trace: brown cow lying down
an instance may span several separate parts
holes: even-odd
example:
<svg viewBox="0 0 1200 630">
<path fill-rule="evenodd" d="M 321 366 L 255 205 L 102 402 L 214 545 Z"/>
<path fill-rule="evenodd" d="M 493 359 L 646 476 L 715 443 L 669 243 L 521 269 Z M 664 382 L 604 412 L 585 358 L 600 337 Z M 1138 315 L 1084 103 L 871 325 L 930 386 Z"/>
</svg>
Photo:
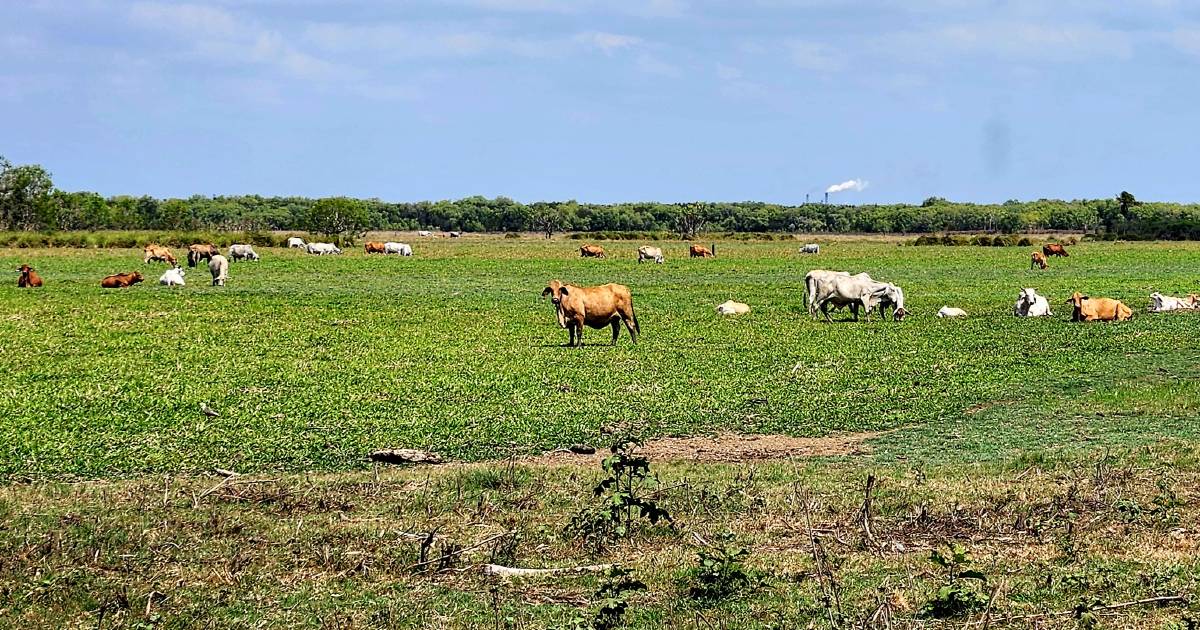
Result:
<svg viewBox="0 0 1200 630">
<path fill-rule="evenodd" d="M 189 267 L 195 267 L 201 259 L 211 261 L 212 257 L 220 253 L 214 244 L 194 244 L 189 246 L 187 259 Z"/>
<path fill-rule="evenodd" d="M 1076 291 L 1065 303 L 1073 305 L 1072 321 L 1122 321 L 1132 319 L 1132 310 L 1120 301 L 1109 298 L 1091 298 Z"/>
<path fill-rule="evenodd" d="M 165 262 L 175 267 L 177 261 L 170 250 L 166 247 L 155 244 L 149 244 L 144 247 L 144 264 L 153 261 Z"/>
<path fill-rule="evenodd" d="M 385 254 L 386 252 L 385 243 L 383 242 L 366 241 L 364 244 L 365 253 L 370 254 L 374 253 Z"/>
<path fill-rule="evenodd" d="M 588 257 L 605 258 L 605 251 L 602 247 L 593 245 L 585 245 L 580 248 L 580 253 L 581 257 Z"/>
<path fill-rule="evenodd" d="M 544 290 L 542 296 L 551 296 L 559 325 L 569 331 L 569 346 L 582 346 L 582 333 L 584 325 L 597 329 L 612 325 L 612 345 L 616 343 L 622 321 L 628 330 L 634 344 L 640 329 L 634 310 L 630 289 L 625 285 L 609 284 L 593 287 L 580 287 L 565 284 L 553 279 Z"/>
<path fill-rule="evenodd" d="M 143 275 L 139 272 L 116 274 L 105 277 L 100 284 L 104 288 L 119 288 L 128 287 L 143 281 Z"/>
<path fill-rule="evenodd" d="M 41 287 L 43 283 L 39 275 L 29 265 L 25 264 L 16 269 L 19 274 L 17 286 L 20 288 Z"/>
</svg>

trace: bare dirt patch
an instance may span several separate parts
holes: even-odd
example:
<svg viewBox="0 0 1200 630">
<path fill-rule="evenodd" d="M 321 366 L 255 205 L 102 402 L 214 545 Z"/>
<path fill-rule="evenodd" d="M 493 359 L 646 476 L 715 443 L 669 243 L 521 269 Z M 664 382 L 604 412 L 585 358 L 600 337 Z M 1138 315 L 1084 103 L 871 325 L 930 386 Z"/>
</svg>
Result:
<svg viewBox="0 0 1200 630">
<path fill-rule="evenodd" d="M 731 462 L 759 461 L 809 457 L 861 455 L 869 452 L 866 441 L 883 434 L 883 432 L 844 433 L 821 437 L 795 437 L 783 435 L 752 435 L 733 433 L 724 433 L 713 436 L 669 437 L 650 439 L 635 451 L 653 461 Z M 598 449 L 593 455 L 580 455 L 561 449 L 528 459 L 529 463 L 545 465 L 562 464 L 590 464 L 599 461 L 608 454 L 606 449 Z"/>
</svg>

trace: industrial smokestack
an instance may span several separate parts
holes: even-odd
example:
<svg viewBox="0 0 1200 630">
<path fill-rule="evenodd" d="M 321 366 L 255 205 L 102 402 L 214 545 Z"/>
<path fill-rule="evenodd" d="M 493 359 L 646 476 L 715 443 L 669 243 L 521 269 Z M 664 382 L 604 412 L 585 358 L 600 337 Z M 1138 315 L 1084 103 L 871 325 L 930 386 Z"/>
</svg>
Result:
<svg viewBox="0 0 1200 630">
<path fill-rule="evenodd" d="M 809 202 L 809 193 L 806 193 L 805 198 L 805 204 L 807 205 Z"/>
<path fill-rule="evenodd" d="M 826 191 L 824 195 L 824 203 L 827 204 L 828 204 L 829 195 L 829 191 Z"/>
</svg>

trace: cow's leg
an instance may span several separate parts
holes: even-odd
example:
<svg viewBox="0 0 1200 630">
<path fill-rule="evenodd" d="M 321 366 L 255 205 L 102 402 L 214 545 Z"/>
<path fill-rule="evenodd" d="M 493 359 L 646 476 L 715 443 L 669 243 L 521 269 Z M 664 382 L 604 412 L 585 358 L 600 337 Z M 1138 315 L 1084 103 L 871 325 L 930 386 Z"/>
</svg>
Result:
<svg viewBox="0 0 1200 630">
<path fill-rule="evenodd" d="M 826 323 L 832 323 L 832 319 L 828 309 L 828 301 L 820 303 L 820 310 L 824 317 Z"/>
<path fill-rule="evenodd" d="M 614 318 L 611 324 L 612 332 L 612 345 L 615 346 L 618 339 L 622 318 Z"/>
<path fill-rule="evenodd" d="M 621 321 L 623 322 L 630 335 L 632 342 L 636 344 L 637 342 L 637 334 L 635 326 L 635 318 L 631 313 L 630 316 L 622 315 Z M 615 328 L 618 323 L 614 323 L 614 336 L 615 334 Z"/>
</svg>

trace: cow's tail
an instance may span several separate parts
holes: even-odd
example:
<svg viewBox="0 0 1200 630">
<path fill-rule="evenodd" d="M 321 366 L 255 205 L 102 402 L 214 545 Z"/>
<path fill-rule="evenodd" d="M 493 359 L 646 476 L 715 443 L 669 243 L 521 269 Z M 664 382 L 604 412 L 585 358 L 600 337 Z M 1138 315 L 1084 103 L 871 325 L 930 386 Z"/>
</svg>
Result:
<svg viewBox="0 0 1200 630">
<path fill-rule="evenodd" d="M 632 319 L 633 329 L 638 333 L 636 334 L 641 335 L 640 325 L 636 315 L 636 311 L 631 304 L 630 310 Z"/>
</svg>

